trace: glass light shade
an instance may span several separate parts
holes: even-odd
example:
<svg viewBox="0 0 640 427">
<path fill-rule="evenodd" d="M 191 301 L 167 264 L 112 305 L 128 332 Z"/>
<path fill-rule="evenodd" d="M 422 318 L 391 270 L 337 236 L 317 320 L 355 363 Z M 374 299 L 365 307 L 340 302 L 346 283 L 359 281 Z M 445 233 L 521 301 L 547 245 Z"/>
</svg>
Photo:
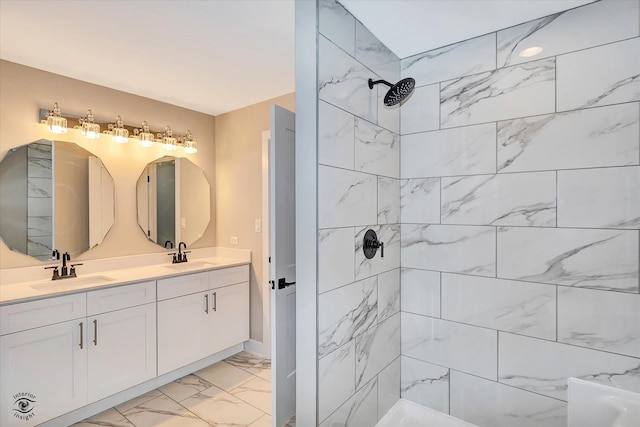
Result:
<svg viewBox="0 0 640 427">
<path fill-rule="evenodd" d="M 99 138 L 100 134 L 100 125 L 96 123 L 92 123 L 86 122 L 83 125 L 82 131 L 82 135 L 86 137 L 91 139 L 95 139 Z"/>
<path fill-rule="evenodd" d="M 56 101 L 52 110 L 47 117 L 47 129 L 53 133 L 61 134 L 67 132 L 67 119 L 61 116 L 61 111 Z"/>
<path fill-rule="evenodd" d="M 166 150 L 173 151 L 177 149 L 177 139 L 172 137 L 169 137 L 165 136 L 162 141 L 163 146 Z"/>
<path fill-rule="evenodd" d="M 152 147 L 155 143 L 155 136 L 149 131 L 149 127 L 146 121 L 143 121 L 142 126 L 142 130 L 137 136 L 139 140 L 139 144 L 144 147 Z"/>
<path fill-rule="evenodd" d="M 189 154 L 193 154 L 197 152 L 197 142 L 192 140 L 191 141 L 187 140 L 186 139 L 183 143 L 184 152 Z"/>
<path fill-rule="evenodd" d="M 128 143 L 129 132 L 124 126 L 121 116 L 117 115 L 115 126 L 112 131 L 112 138 L 114 142 L 121 143 Z"/>
</svg>

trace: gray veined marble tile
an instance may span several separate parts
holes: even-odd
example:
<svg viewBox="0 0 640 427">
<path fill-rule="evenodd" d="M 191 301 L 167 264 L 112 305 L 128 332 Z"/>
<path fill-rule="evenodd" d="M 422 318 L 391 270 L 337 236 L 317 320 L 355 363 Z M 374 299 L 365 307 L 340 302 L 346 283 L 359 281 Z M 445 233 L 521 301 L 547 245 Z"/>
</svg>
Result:
<svg viewBox="0 0 640 427">
<path fill-rule="evenodd" d="M 401 356 L 401 397 L 445 414 L 449 414 L 449 384 L 450 370 L 445 367 L 435 365 L 408 357 Z"/>
<path fill-rule="evenodd" d="M 631 356 L 640 358 L 640 295 L 633 295 L 614 292 L 572 288 L 559 288 L 558 293 L 558 341 L 574 345 L 592 348 Z"/>
<path fill-rule="evenodd" d="M 402 178 L 434 177 L 496 173 L 496 125 L 492 123 L 402 136 L 401 165 L 401 174 Z"/>
<path fill-rule="evenodd" d="M 403 224 L 401 229 L 402 267 L 414 268 L 472 274 L 484 276 L 495 276 L 496 268 L 496 228 L 488 226 L 420 225 Z"/>
<path fill-rule="evenodd" d="M 562 400 L 567 401 L 567 378 L 573 377 L 635 392 L 640 392 L 640 359 L 543 340 L 526 337 L 500 332 L 499 361 L 499 382 Z"/>
<path fill-rule="evenodd" d="M 356 21 L 355 36 L 355 58 L 370 69 L 381 78 L 393 83 L 399 80 L 400 72 L 400 62 L 398 57 L 390 50 L 360 22 Z"/>
<path fill-rule="evenodd" d="M 318 162 L 321 164 L 349 169 L 354 169 L 354 116 L 326 102 L 320 101 L 318 105 Z"/>
<path fill-rule="evenodd" d="M 440 178 L 418 178 L 414 179 L 401 180 L 400 185 L 400 217 L 402 223 L 421 223 L 440 224 Z"/>
<path fill-rule="evenodd" d="M 96 426 L 105 427 L 135 427 L 127 419 L 114 408 L 109 409 L 73 425 L 73 427 L 92 427 Z"/>
<path fill-rule="evenodd" d="M 442 318 L 469 324 L 541 338 L 552 340 L 556 340 L 556 287 L 551 285 L 515 281 L 453 274 L 442 273 Z"/>
<path fill-rule="evenodd" d="M 318 166 L 318 218 L 319 228 L 329 228 L 371 224 L 377 223 L 377 177 L 373 175 L 324 166 Z"/>
<path fill-rule="evenodd" d="M 530 61 L 531 58 L 522 57 L 518 54 L 526 48 L 539 46 L 544 48 L 543 52 L 535 57 L 537 59 L 561 54 L 638 36 L 639 32 L 638 15 L 638 1 L 605 1 L 597 2 L 502 30 L 497 32 L 498 67 Z"/>
<path fill-rule="evenodd" d="M 191 374 L 167 384 L 159 388 L 160 391 L 172 399 L 179 402 L 197 393 L 212 387 L 214 385 L 195 375 Z"/>
<path fill-rule="evenodd" d="M 441 218 L 443 224 L 536 226 L 556 226 L 556 172 L 538 172 L 532 173 L 489 175 L 483 175 L 464 177 L 442 177 Z"/>
<path fill-rule="evenodd" d="M 640 167 L 623 167 L 619 168 L 607 168 L 564 171 L 558 171 L 558 226 L 565 227 L 592 227 L 636 229 L 640 228 Z"/>
<path fill-rule="evenodd" d="M 46 217 L 29 216 L 27 219 L 27 237 L 44 236 L 53 236 L 53 230 L 52 217 Z"/>
<path fill-rule="evenodd" d="M 339 46 L 348 53 L 353 56 L 355 55 L 355 18 L 341 5 L 335 0 L 321 0 L 319 3 L 319 32 Z"/>
<path fill-rule="evenodd" d="M 401 78 L 412 77 L 416 80 L 416 86 L 421 86 L 496 69 L 496 33 L 486 35 L 450 45 L 406 58 L 401 61 Z"/>
<path fill-rule="evenodd" d="M 271 382 L 259 377 L 255 377 L 247 382 L 230 391 L 230 394 L 260 410 L 265 413 L 271 415 L 272 398 L 271 393 L 272 389 Z"/>
<path fill-rule="evenodd" d="M 378 275 L 378 321 L 380 322 L 397 313 L 400 311 L 400 295 L 401 277 L 400 270 L 399 268 Z"/>
<path fill-rule="evenodd" d="M 27 254 L 31 256 L 40 257 L 45 257 L 42 259 L 50 259 L 53 248 L 53 235 L 43 236 L 31 236 L 27 238 Z"/>
<path fill-rule="evenodd" d="M 498 277 L 559 285 L 633 292 L 638 293 L 638 238 L 638 231 L 622 230 L 572 229 L 537 228 L 499 228 L 497 237 Z"/>
<path fill-rule="evenodd" d="M 385 367 L 400 356 L 400 313 L 397 314 L 369 329 L 355 339 L 356 345 L 356 389 L 358 389 L 381 372 Z"/>
<path fill-rule="evenodd" d="M 378 400 L 377 397 L 377 377 L 365 385 L 360 389 L 336 411 L 327 418 L 321 422 L 320 427 L 352 427 L 375 426 L 378 420 L 377 411 Z"/>
<path fill-rule="evenodd" d="M 30 178 L 47 178 L 51 179 L 52 175 L 52 160 L 43 158 L 27 158 L 27 176 Z"/>
<path fill-rule="evenodd" d="M 419 87 L 415 89 L 411 95 L 403 104 L 400 110 L 400 127 L 402 135 L 439 129 L 440 87 L 438 83 L 432 85 Z"/>
<path fill-rule="evenodd" d="M 441 115 L 440 119 L 441 127 L 445 128 L 553 112 L 555 108 L 555 58 L 549 58 L 461 78 L 441 83 L 440 99 L 441 107 Z"/>
<path fill-rule="evenodd" d="M 152 427 L 160 425 L 171 427 L 177 427 L 187 425 L 197 427 L 207 427 L 208 423 L 204 421 L 184 407 L 166 396 L 162 395 L 123 412 L 123 415 L 132 423 L 136 426 L 143 427 Z M 261 412 L 256 409 L 255 411 Z"/>
<path fill-rule="evenodd" d="M 355 238 L 355 270 L 356 280 L 362 279 L 400 267 L 400 225 L 394 224 L 392 225 L 386 225 L 368 226 L 357 231 Z M 373 229 L 376 233 L 380 242 L 384 243 L 384 257 L 382 257 L 382 251 L 380 248 L 372 259 L 367 259 L 362 248 L 365 234 L 368 229 Z"/>
<path fill-rule="evenodd" d="M 354 247 L 355 229 L 351 227 L 346 228 L 326 229 L 318 231 L 318 292 L 321 293 L 334 289 L 343 285 L 354 282 L 355 278 L 355 256 Z"/>
<path fill-rule="evenodd" d="M 430 271 L 406 268 L 401 268 L 401 311 L 433 317 L 440 317 L 441 310 L 440 309 L 440 289 L 441 273 L 434 271 Z"/>
<path fill-rule="evenodd" d="M 319 42 L 318 89 L 319 99 L 323 100 L 341 108 L 355 115 L 375 123 L 377 118 L 378 85 L 373 90 L 368 87 L 368 80 L 372 75 L 371 71 L 321 35 Z"/>
<path fill-rule="evenodd" d="M 318 375 L 318 415 L 320 419 L 324 419 L 350 398 L 356 392 L 355 381 L 356 377 L 355 368 L 355 340 L 351 340 L 346 344 L 325 356 L 319 360 Z"/>
<path fill-rule="evenodd" d="M 28 197 L 36 197 L 51 198 L 53 194 L 52 189 L 52 181 L 51 177 L 47 178 L 39 178 L 29 177 L 27 180 L 27 193 Z"/>
<path fill-rule="evenodd" d="M 262 417 L 264 412 L 228 393 L 214 386 L 190 397 L 181 402 L 182 405 L 205 421 L 204 425 L 241 425 L 248 425 Z M 162 425 L 166 425 L 158 423 L 153 426 Z M 186 425 L 197 425 L 195 423 Z"/>
<path fill-rule="evenodd" d="M 40 140 L 37 142 L 32 143 L 27 146 L 27 157 L 29 158 L 52 159 L 52 141 L 44 140 Z"/>
<path fill-rule="evenodd" d="M 378 224 L 395 224 L 400 222 L 400 182 L 398 179 L 379 176 L 378 179 Z"/>
<path fill-rule="evenodd" d="M 320 295 L 318 299 L 318 305 L 319 353 L 320 357 L 324 356 L 341 347 L 366 330 L 377 322 L 378 307 L 377 300 L 377 276 L 351 284 Z"/>
<path fill-rule="evenodd" d="M 27 216 L 48 217 L 52 217 L 53 205 L 53 198 L 39 198 L 27 197 Z"/>
<path fill-rule="evenodd" d="M 355 169 L 364 172 L 398 178 L 400 165 L 399 162 L 400 140 L 399 136 L 385 129 L 361 119 L 356 118 L 355 123 Z"/>
<path fill-rule="evenodd" d="M 452 371 L 450 382 L 451 415 L 482 427 L 508 427 L 512 426 L 525 427 L 567 427 L 567 404 L 561 401 L 469 375 L 460 372 Z"/>
<path fill-rule="evenodd" d="M 483 328 L 407 313 L 401 313 L 402 319 L 401 355 L 411 357 L 426 362 L 448 367 L 475 375 L 494 380 L 497 380 L 497 346 L 498 332 Z M 472 348 L 473 356 L 469 353 Z"/>
<path fill-rule="evenodd" d="M 395 133 L 400 135 L 400 119 L 401 105 L 389 106 L 384 105 L 384 97 L 387 93 L 382 89 L 378 91 L 378 119 L 377 123 L 378 125 Z"/>
<path fill-rule="evenodd" d="M 400 387 L 401 361 L 400 356 L 378 374 L 378 419 L 382 418 L 400 398 Z"/>
<path fill-rule="evenodd" d="M 640 51 L 640 38 L 636 38 L 557 57 L 557 111 L 561 111 L 620 103 L 640 100 L 640 56 L 636 53 Z"/>
<path fill-rule="evenodd" d="M 241 369 L 246 370 L 253 367 L 257 365 L 261 365 L 267 360 L 263 358 L 254 354 L 247 352 L 243 351 L 225 359 L 224 358 L 224 362 L 231 365 Z"/>
<path fill-rule="evenodd" d="M 640 136 L 639 132 L 640 112 L 639 103 L 618 105 L 504 121 L 498 122 L 497 146 L 498 172 L 511 172 L 630 165 L 639 164 Z"/>
</svg>

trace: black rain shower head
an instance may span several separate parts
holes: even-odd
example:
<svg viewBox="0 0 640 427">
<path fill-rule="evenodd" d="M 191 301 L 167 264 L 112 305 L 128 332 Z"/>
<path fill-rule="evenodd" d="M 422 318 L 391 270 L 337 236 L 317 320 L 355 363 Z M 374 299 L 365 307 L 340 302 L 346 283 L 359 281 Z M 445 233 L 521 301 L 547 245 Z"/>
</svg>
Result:
<svg viewBox="0 0 640 427">
<path fill-rule="evenodd" d="M 402 102 L 410 95 L 415 87 L 415 80 L 412 78 L 407 78 L 400 80 L 397 84 L 392 84 L 384 80 L 373 81 L 373 79 L 369 79 L 368 82 L 369 88 L 372 89 L 375 84 L 382 83 L 390 87 L 384 98 L 384 104 L 387 106 L 393 106 Z"/>
</svg>

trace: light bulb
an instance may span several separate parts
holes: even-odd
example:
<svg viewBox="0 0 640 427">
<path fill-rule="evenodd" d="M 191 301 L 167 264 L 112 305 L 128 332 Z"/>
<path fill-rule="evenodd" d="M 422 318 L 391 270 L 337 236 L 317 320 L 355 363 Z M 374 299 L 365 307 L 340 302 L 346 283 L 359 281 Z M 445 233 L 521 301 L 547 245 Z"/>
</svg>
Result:
<svg viewBox="0 0 640 427">
<path fill-rule="evenodd" d="M 54 103 L 53 110 L 48 113 L 47 118 L 47 129 L 53 133 L 61 134 L 67 132 L 67 119 L 61 116 L 61 111 L 59 107 L 57 102 Z"/>
<path fill-rule="evenodd" d="M 114 142 L 121 143 L 128 143 L 129 131 L 124 128 L 123 122 L 119 114 L 116 119 L 116 122 L 112 132 L 112 138 Z"/>
</svg>

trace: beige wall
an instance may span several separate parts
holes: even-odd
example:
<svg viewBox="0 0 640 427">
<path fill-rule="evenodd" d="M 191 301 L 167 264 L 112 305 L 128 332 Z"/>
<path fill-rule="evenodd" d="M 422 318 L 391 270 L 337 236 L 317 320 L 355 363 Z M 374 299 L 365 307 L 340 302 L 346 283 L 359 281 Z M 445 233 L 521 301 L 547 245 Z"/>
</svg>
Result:
<svg viewBox="0 0 640 427">
<path fill-rule="evenodd" d="M 182 108 L 161 102 L 0 60 L 0 157 L 11 148 L 41 139 L 54 139 L 52 134 L 37 122 L 39 108 L 50 109 L 56 100 L 64 113 L 83 116 L 88 108 L 92 109 L 97 119 L 113 121 L 118 114 L 122 116 L 125 123 L 134 125 L 146 120 L 152 129 L 162 129 L 169 123 L 178 135 L 189 128 L 198 142 L 198 153 L 185 156 L 202 168 L 211 185 L 212 216 L 210 225 L 202 238 L 193 247 L 215 246 L 215 151 L 214 146 L 215 120 L 213 116 Z M 136 181 L 147 163 L 163 156 L 165 152 L 160 148 L 145 149 L 135 143 L 121 144 L 112 143 L 104 136 L 97 140 L 87 140 L 76 131 L 71 131 L 55 139 L 74 142 L 101 158 L 114 179 L 116 191 L 116 217 L 114 226 L 101 244 L 82 255 L 78 259 L 93 259 L 158 252 L 164 249 L 147 240 L 136 223 Z M 5 244 L 0 244 L 0 268 L 6 268 L 43 264 L 36 259 L 9 251 Z"/>
<path fill-rule="evenodd" d="M 263 297 L 262 256 L 262 234 L 254 232 L 254 220 L 262 218 L 262 132 L 270 129 L 270 104 L 276 104 L 293 111 L 295 107 L 295 97 L 293 93 L 228 113 L 216 116 L 216 181 L 217 189 L 216 212 L 216 245 L 230 247 L 230 237 L 235 236 L 239 238 L 238 248 L 252 250 L 251 291 L 251 338 L 262 342 L 262 305 Z"/>
</svg>

